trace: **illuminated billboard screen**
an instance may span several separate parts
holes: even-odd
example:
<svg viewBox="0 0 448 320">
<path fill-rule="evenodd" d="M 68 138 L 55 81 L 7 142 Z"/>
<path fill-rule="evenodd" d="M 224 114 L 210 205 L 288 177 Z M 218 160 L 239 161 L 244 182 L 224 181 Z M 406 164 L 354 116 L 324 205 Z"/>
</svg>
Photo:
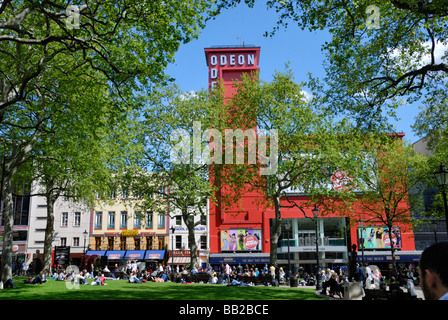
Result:
<svg viewBox="0 0 448 320">
<path fill-rule="evenodd" d="M 224 253 L 224 251 L 262 251 L 262 234 L 261 229 L 252 229 L 236 228 L 232 229 L 221 230 L 221 249 Z"/>
<path fill-rule="evenodd" d="M 358 237 L 360 246 L 360 250 L 364 245 L 364 249 L 391 249 L 391 243 L 388 231 L 388 227 L 382 226 L 373 226 L 369 227 L 358 227 Z M 402 248 L 401 233 L 400 227 L 392 227 L 392 242 L 395 248 L 400 249 Z"/>
</svg>

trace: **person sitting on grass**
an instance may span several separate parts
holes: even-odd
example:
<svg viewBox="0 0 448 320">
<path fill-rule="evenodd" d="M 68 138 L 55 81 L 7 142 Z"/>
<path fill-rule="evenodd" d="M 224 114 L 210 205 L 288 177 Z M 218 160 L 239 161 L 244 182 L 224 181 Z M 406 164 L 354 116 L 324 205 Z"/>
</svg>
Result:
<svg viewBox="0 0 448 320">
<path fill-rule="evenodd" d="M 33 280 L 35 280 L 31 277 L 29 277 L 26 279 L 22 281 L 26 284 L 33 284 Z"/>
<path fill-rule="evenodd" d="M 33 284 L 41 284 L 45 282 L 46 280 L 44 282 L 44 277 L 42 273 L 41 273 L 37 275 L 36 276 L 32 281 Z"/>
<path fill-rule="evenodd" d="M 134 271 L 132 271 L 130 275 L 129 282 L 130 283 L 141 283 L 141 280 L 139 279 Z"/>
<path fill-rule="evenodd" d="M 96 278 L 95 277 L 95 281 L 92 282 L 91 285 L 106 285 L 105 281 L 106 279 L 102 273 L 100 272 L 98 272 L 98 274 Z"/>
<path fill-rule="evenodd" d="M 74 284 L 82 284 L 86 285 L 87 283 L 86 276 L 85 278 L 84 273 L 82 270 L 79 274 L 75 275 L 74 280 Z"/>
<path fill-rule="evenodd" d="M 9 288 L 16 289 L 16 287 L 15 287 L 13 282 L 11 278 L 9 279 L 8 280 L 3 282 L 3 288 L 5 289 Z"/>
<path fill-rule="evenodd" d="M 61 271 L 58 276 L 56 280 L 59 281 L 66 281 L 66 275 L 65 270 L 61 270 Z"/>
<path fill-rule="evenodd" d="M 228 286 L 248 286 L 250 285 L 242 281 L 236 280 L 238 279 L 233 279 L 232 282 L 227 285 Z"/>
</svg>

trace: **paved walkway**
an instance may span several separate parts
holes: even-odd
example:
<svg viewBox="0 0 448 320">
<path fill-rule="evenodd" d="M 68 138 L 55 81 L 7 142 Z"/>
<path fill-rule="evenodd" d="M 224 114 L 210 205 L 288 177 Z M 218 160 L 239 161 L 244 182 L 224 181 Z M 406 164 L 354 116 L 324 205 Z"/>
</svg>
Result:
<svg viewBox="0 0 448 320">
<path fill-rule="evenodd" d="M 420 286 L 416 284 L 415 288 L 417 295 L 417 297 L 423 299 L 424 301 L 424 297 L 423 292 Z M 321 294 L 321 290 L 316 290 L 316 294 L 320 296 L 324 296 L 331 300 L 344 300 L 338 297 L 330 297 L 329 295 L 325 295 Z M 303 288 L 311 288 L 315 289 L 315 286 L 300 286 Z M 404 292 L 407 292 L 407 290 L 403 288 L 402 288 Z M 363 299 L 359 298 L 355 300 L 361 300 Z"/>
</svg>

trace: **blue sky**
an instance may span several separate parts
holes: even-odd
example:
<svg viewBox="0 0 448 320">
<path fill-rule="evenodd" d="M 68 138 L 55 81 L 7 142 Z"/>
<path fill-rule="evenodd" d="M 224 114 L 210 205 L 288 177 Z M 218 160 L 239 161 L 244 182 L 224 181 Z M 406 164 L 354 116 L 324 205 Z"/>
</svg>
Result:
<svg viewBox="0 0 448 320">
<path fill-rule="evenodd" d="M 264 37 L 265 30 L 270 32 L 276 24 L 276 13 L 272 10 L 268 10 L 263 2 L 258 2 L 254 8 L 249 8 L 245 5 L 240 5 L 222 12 L 215 20 L 209 22 L 196 40 L 181 46 L 176 55 L 176 62 L 168 67 L 167 73 L 176 79 L 176 82 L 182 91 L 195 91 L 208 87 L 208 71 L 205 59 L 204 48 L 219 45 L 240 45 L 244 43 L 248 45 L 255 45 L 261 47 L 260 56 L 260 78 L 268 82 L 276 70 L 283 71 L 285 63 L 289 63 L 297 82 L 308 81 L 307 73 L 311 72 L 314 76 L 324 77 L 324 71 L 322 64 L 325 58 L 320 48 L 328 36 L 324 31 L 316 32 L 302 31 L 291 23 L 288 28 L 279 30 L 274 37 Z M 398 132 L 405 132 L 405 138 L 411 142 L 415 142 L 419 139 L 412 130 L 410 126 L 414 123 L 414 119 L 419 109 L 415 106 L 404 106 L 399 110 L 398 115 L 402 119 L 395 123 Z"/>
</svg>

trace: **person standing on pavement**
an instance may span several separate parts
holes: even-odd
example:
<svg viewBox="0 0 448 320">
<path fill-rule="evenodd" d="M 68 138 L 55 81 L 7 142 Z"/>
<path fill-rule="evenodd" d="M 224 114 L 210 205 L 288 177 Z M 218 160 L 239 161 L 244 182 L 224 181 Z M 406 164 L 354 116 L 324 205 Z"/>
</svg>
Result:
<svg viewBox="0 0 448 320">
<path fill-rule="evenodd" d="M 21 269 L 21 274 L 22 276 L 26 275 L 26 272 L 27 268 L 25 260 L 22 260 Z"/>
<path fill-rule="evenodd" d="M 231 269 L 228 263 L 226 263 L 225 268 L 225 273 L 227 284 L 231 283 L 230 282 L 230 275 Z"/>
<path fill-rule="evenodd" d="M 132 265 L 130 260 L 128 260 L 126 267 L 126 272 L 129 276 L 131 273 L 132 269 Z"/>
<path fill-rule="evenodd" d="M 407 275 L 405 275 L 405 286 L 404 286 L 407 290 L 407 291 L 412 297 L 416 298 L 417 296 L 416 290 L 415 289 L 414 280 Z"/>
<path fill-rule="evenodd" d="M 448 242 L 440 242 L 429 247 L 424 250 L 420 258 L 419 267 L 420 283 L 424 296 L 426 300 L 448 300 Z"/>
<path fill-rule="evenodd" d="M 274 265 L 270 265 L 272 266 L 269 268 L 270 273 L 272 277 L 272 279 L 275 279 L 275 272 L 276 270 Z"/>
</svg>

